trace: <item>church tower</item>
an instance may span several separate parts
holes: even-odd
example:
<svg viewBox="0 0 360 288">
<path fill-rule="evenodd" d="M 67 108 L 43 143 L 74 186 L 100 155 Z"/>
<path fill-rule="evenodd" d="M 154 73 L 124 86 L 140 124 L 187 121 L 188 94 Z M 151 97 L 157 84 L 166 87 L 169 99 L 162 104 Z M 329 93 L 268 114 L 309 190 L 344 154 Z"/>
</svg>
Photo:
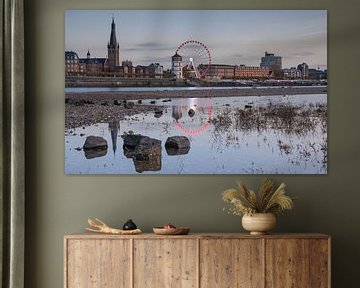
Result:
<svg viewBox="0 0 360 288">
<path fill-rule="evenodd" d="M 114 17 L 112 18 L 111 29 L 110 40 L 108 43 L 108 61 L 109 71 L 114 73 L 116 65 L 117 66 L 119 66 L 119 44 L 117 41 L 116 37 L 115 26 Z"/>
</svg>

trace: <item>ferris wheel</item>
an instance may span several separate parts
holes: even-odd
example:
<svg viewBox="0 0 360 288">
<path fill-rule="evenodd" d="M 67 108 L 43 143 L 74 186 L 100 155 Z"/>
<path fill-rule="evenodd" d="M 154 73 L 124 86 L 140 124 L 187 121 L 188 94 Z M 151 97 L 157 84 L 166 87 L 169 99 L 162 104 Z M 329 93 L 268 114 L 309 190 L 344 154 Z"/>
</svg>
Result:
<svg viewBox="0 0 360 288">
<path fill-rule="evenodd" d="M 211 61 L 211 57 L 210 52 L 206 45 L 201 42 L 193 40 L 184 41 L 177 49 L 175 53 L 181 57 L 181 61 L 182 77 L 185 78 L 195 78 L 199 79 L 205 77 L 210 67 Z"/>
</svg>

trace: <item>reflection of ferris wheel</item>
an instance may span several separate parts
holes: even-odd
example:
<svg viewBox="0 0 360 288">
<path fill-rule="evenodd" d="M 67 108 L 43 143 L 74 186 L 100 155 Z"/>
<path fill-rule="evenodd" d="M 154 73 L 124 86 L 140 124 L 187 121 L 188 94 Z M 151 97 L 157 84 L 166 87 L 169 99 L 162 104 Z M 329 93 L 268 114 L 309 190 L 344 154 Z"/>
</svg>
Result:
<svg viewBox="0 0 360 288">
<path fill-rule="evenodd" d="M 202 43 L 198 41 L 192 40 L 183 42 L 177 49 L 176 52 L 182 59 L 181 63 L 182 73 L 182 78 L 195 78 L 199 79 L 205 77 L 209 69 L 211 62 L 211 57 L 209 49 Z"/>
</svg>

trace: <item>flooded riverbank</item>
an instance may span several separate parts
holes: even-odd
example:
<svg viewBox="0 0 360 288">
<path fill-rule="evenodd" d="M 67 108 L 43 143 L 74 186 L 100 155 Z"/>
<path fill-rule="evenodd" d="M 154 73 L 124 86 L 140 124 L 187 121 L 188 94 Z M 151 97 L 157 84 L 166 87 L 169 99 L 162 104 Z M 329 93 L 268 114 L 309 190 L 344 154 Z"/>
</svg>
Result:
<svg viewBox="0 0 360 288">
<path fill-rule="evenodd" d="M 144 99 L 139 102 L 134 100 L 134 105 L 141 107 L 127 115 L 133 108 L 123 108 L 127 112 L 122 115 L 113 115 L 107 120 L 97 121 L 76 127 L 69 126 L 65 131 L 65 173 L 70 174 L 137 174 L 141 173 L 164 174 L 327 174 L 327 94 L 310 94 L 305 95 L 226 97 L 163 99 Z M 145 135 L 158 144 L 158 150 L 152 159 L 139 159 L 129 154 L 124 145 L 124 135 Z M 107 148 L 99 153 L 90 154 L 82 149 L 86 138 L 90 135 L 101 137 L 107 141 Z M 167 139 L 174 136 L 185 136 L 189 141 L 189 148 L 180 150 L 170 150 L 165 147 Z M 108 112 L 107 106 L 102 105 Z"/>
</svg>

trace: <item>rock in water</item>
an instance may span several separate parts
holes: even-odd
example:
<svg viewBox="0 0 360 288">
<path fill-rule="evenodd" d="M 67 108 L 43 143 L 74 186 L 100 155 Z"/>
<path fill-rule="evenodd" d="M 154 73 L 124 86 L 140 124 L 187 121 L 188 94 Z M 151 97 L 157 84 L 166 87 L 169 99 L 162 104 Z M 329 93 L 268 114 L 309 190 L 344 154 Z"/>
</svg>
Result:
<svg viewBox="0 0 360 288">
<path fill-rule="evenodd" d="M 75 102 L 75 106 L 81 106 L 85 105 L 85 101 L 84 100 L 80 100 Z"/>
<path fill-rule="evenodd" d="M 195 115 L 195 110 L 191 108 L 190 108 L 188 112 L 188 114 L 191 118 L 192 117 Z"/>
<path fill-rule="evenodd" d="M 136 172 L 151 171 L 156 171 L 161 170 L 161 141 L 156 139 L 151 138 L 147 136 L 137 135 L 124 135 L 124 143 L 123 147 L 124 151 L 124 155 L 128 158 L 132 158 L 134 162 Z"/>
<path fill-rule="evenodd" d="M 159 118 L 163 115 L 163 111 L 159 109 L 156 109 L 155 112 L 154 116 L 155 118 Z"/>
<path fill-rule="evenodd" d="M 96 136 L 88 136 L 86 139 L 84 144 L 83 147 L 84 150 L 92 150 L 90 149 L 98 150 L 102 150 L 107 149 L 108 145 L 107 146 L 107 142 L 104 138 Z"/>
<path fill-rule="evenodd" d="M 145 136 L 140 140 L 139 145 L 136 146 L 134 152 L 136 160 L 142 161 L 147 160 L 149 160 L 155 158 L 160 157 L 161 153 L 161 141 L 156 139 L 150 138 Z"/>
<path fill-rule="evenodd" d="M 134 103 L 132 102 L 126 102 L 124 106 L 126 109 L 132 109 L 134 107 Z"/>
<path fill-rule="evenodd" d="M 126 147 L 131 148 L 135 149 L 135 146 L 139 145 L 141 139 L 147 136 L 137 135 L 133 135 L 130 134 L 122 136 L 123 138 L 124 146 L 128 146 Z"/>
<path fill-rule="evenodd" d="M 117 106 L 121 106 L 123 104 L 118 100 L 114 100 L 113 104 Z"/>
<path fill-rule="evenodd" d="M 165 144 L 165 148 L 170 149 L 168 148 L 177 149 L 189 149 L 190 147 L 190 143 L 189 139 L 185 136 L 171 136 L 173 137 L 168 137 Z"/>
</svg>

